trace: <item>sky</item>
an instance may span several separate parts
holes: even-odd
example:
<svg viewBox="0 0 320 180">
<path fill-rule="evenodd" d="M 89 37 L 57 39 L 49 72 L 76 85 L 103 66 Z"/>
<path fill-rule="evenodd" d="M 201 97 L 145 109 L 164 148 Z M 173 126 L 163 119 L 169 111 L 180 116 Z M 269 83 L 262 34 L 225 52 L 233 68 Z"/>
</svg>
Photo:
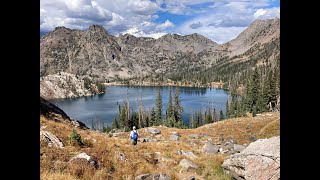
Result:
<svg viewBox="0 0 320 180">
<path fill-rule="evenodd" d="M 184 35 L 195 33 L 200 34 L 220 44 L 225 43 L 235 38 L 256 19 L 268 19 L 277 17 L 280 18 L 280 0 L 40 0 L 40 34 L 43 35 L 53 30 L 58 26 L 62 26 L 73 29 L 87 30 L 91 24 L 96 24 L 101 25 L 106 29 L 108 33 L 116 36 L 127 33 L 139 37 L 139 36 L 158 38 L 168 33 Z"/>
</svg>

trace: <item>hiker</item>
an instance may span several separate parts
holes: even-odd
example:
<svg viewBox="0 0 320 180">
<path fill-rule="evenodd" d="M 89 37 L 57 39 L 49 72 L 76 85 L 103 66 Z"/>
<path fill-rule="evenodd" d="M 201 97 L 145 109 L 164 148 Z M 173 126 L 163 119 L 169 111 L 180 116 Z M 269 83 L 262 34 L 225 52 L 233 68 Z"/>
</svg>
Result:
<svg viewBox="0 0 320 180">
<path fill-rule="evenodd" d="M 131 129 L 133 129 L 130 133 L 130 138 L 133 145 L 136 145 L 137 144 L 138 136 L 139 138 L 139 133 L 137 131 L 135 126 L 133 126 L 133 128 Z"/>
</svg>

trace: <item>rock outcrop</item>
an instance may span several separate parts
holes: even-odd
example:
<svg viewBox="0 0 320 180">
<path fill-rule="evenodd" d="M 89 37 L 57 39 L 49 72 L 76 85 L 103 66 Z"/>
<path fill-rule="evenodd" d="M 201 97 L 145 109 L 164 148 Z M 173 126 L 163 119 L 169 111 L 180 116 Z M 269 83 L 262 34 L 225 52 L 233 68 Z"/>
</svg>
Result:
<svg viewBox="0 0 320 180">
<path fill-rule="evenodd" d="M 171 179 L 170 176 L 169 176 L 165 174 L 144 174 L 140 175 L 136 177 L 135 176 L 135 180 L 169 180 Z"/>
<path fill-rule="evenodd" d="M 180 166 L 187 170 L 189 170 L 198 169 L 198 165 L 197 165 L 191 161 L 187 159 L 182 159 L 179 164 Z"/>
<path fill-rule="evenodd" d="M 160 129 L 155 128 L 151 127 L 150 127 L 146 129 L 147 131 L 148 132 L 154 135 L 159 134 L 161 133 Z"/>
<path fill-rule="evenodd" d="M 86 161 L 93 167 L 98 168 L 99 166 L 99 162 L 97 161 L 93 158 L 87 154 L 85 153 L 81 153 L 71 158 L 68 163 L 70 164 L 71 163 L 77 163 L 77 161 L 85 160 Z"/>
<path fill-rule="evenodd" d="M 88 129 L 85 124 L 77 120 L 72 119 L 62 110 L 58 107 L 46 100 L 40 96 L 40 114 L 49 119 L 60 122 L 67 122 L 71 123 L 76 127 L 83 129 Z"/>
<path fill-rule="evenodd" d="M 48 147 L 52 147 L 63 148 L 64 146 L 62 142 L 61 142 L 59 138 L 56 137 L 56 136 L 49 132 L 48 131 L 40 130 L 40 138 L 42 138 L 48 145 Z"/>
<path fill-rule="evenodd" d="M 218 153 L 220 147 L 217 145 L 215 145 L 209 142 L 206 142 L 202 148 L 201 151 L 206 154 L 214 154 Z"/>
<path fill-rule="evenodd" d="M 90 96 L 94 94 L 98 94 L 103 92 L 105 91 L 99 91 L 96 84 L 87 82 L 85 84 L 85 80 L 82 79 L 72 74 L 64 72 L 59 72 L 59 73 L 46 76 L 40 78 L 40 96 L 46 99 L 48 99 L 71 98 L 85 96 Z M 88 80 L 86 81 L 91 81 L 87 78 Z"/>
<path fill-rule="evenodd" d="M 223 162 L 223 167 L 227 173 L 231 175 L 238 180 L 257 180 L 255 179 L 264 180 L 275 180 L 280 179 L 280 137 L 276 136 L 268 139 L 260 139 L 252 143 L 240 153 L 232 155 Z"/>
</svg>

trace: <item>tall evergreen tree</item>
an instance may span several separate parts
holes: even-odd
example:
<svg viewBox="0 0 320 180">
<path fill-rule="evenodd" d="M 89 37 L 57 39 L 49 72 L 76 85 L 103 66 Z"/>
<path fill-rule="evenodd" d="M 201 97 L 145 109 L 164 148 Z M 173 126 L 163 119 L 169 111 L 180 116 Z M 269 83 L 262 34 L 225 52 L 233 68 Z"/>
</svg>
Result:
<svg viewBox="0 0 320 180">
<path fill-rule="evenodd" d="M 151 112 L 151 116 L 150 120 L 149 125 L 152 126 L 156 125 L 156 112 L 153 106 Z"/>
<path fill-rule="evenodd" d="M 224 116 L 222 110 L 220 110 L 219 120 L 223 120 L 224 118 Z"/>
<path fill-rule="evenodd" d="M 226 106 L 226 118 L 230 118 L 231 114 L 230 116 L 231 111 L 230 113 L 231 109 L 231 106 L 229 109 L 229 102 L 227 99 Z"/>
<path fill-rule="evenodd" d="M 204 124 L 208 124 L 213 122 L 212 119 L 212 115 L 211 110 L 209 105 L 205 112 L 205 115 Z"/>
<path fill-rule="evenodd" d="M 156 102 L 156 125 L 158 125 L 162 124 L 162 109 L 163 111 L 162 97 L 160 88 L 159 86 L 158 90 Z"/>
<path fill-rule="evenodd" d="M 179 89 L 177 86 L 175 90 L 174 101 L 173 113 L 175 121 L 175 122 L 182 121 L 182 116 L 183 108 L 181 104 L 180 95 Z"/>
<path fill-rule="evenodd" d="M 139 124 L 139 120 L 138 113 L 132 110 L 132 114 L 129 123 L 130 121 L 129 128 L 130 129 L 132 129 L 133 126 L 139 127 L 140 125 Z"/>
<path fill-rule="evenodd" d="M 118 129 L 119 127 L 116 117 L 115 119 L 115 116 L 112 122 L 112 129 Z"/>
<path fill-rule="evenodd" d="M 172 118 L 173 116 L 173 112 L 172 97 L 172 92 L 171 87 L 169 87 L 169 91 L 168 104 L 166 112 L 166 119 Z"/>
<path fill-rule="evenodd" d="M 248 99 L 248 105 L 249 111 L 253 113 L 253 115 L 260 111 L 260 107 L 258 107 L 258 100 L 260 93 L 260 78 L 257 67 L 255 67 L 254 73 L 253 73 L 251 82 L 247 101 Z"/>
<path fill-rule="evenodd" d="M 217 120 L 217 116 L 215 108 L 213 108 L 213 114 L 212 112 L 213 116 L 212 114 L 213 119 L 213 122 L 216 122 Z"/>
</svg>

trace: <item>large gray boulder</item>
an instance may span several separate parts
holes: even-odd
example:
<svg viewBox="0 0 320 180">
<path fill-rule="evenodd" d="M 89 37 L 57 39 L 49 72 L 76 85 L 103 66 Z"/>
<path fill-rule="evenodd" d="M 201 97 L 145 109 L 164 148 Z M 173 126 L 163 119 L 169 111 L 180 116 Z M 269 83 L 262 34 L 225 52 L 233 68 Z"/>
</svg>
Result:
<svg viewBox="0 0 320 180">
<path fill-rule="evenodd" d="M 78 160 L 82 160 L 86 161 L 92 166 L 96 168 L 98 168 L 100 166 L 100 162 L 99 162 L 92 157 L 87 154 L 83 152 L 84 153 L 81 153 L 71 158 L 68 163 L 78 162 Z"/>
<path fill-rule="evenodd" d="M 231 175 L 238 180 L 254 180 L 258 179 L 261 180 L 275 180 L 280 179 L 280 137 L 276 136 L 268 139 L 260 139 L 252 143 L 246 148 L 242 152 L 232 155 L 224 161 L 223 165 L 222 165 L 225 170 L 225 172 Z"/>
<path fill-rule="evenodd" d="M 237 144 L 234 144 L 233 147 L 234 150 L 238 152 L 240 152 L 245 149 L 245 146 Z"/>
<path fill-rule="evenodd" d="M 149 127 L 148 129 L 147 127 L 147 132 L 153 134 L 154 135 L 162 133 L 161 132 L 159 129 L 151 127 Z"/>
<path fill-rule="evenodd" d="M 144 174 L 140 175 L 136 177 L 135 176 L 135 180 L 169 180 L 171 179 L 170 176 L 169 176 L 165 174 Z"/>
<path fill-rule="evenodd" d="M 187 159 L 182 159 L 179 164 L 181 166 L 187 170 L 196 169 L 198 169 L 198 166 L 196 164 L 191 161 Z"/>
<path fill-rule="evenodd" d="M 47 143 L 49 147 L 53 147 L 62 148 L 64 147 L 63 143 L 59 140 L 60 139 L 56 137 L 56 136 L 49 132 L 48 131 L 40 130 L 40 138 L 41 138 Z"/>
<path fill-rule="evenodd" d="M 214 154 L 218 153 L 220 147 L 217 145 L 215 145 L 209 142 L 205 142 L 204 146 L 202 147 L 201 151 L 206 154 Z"/>
</svg>

